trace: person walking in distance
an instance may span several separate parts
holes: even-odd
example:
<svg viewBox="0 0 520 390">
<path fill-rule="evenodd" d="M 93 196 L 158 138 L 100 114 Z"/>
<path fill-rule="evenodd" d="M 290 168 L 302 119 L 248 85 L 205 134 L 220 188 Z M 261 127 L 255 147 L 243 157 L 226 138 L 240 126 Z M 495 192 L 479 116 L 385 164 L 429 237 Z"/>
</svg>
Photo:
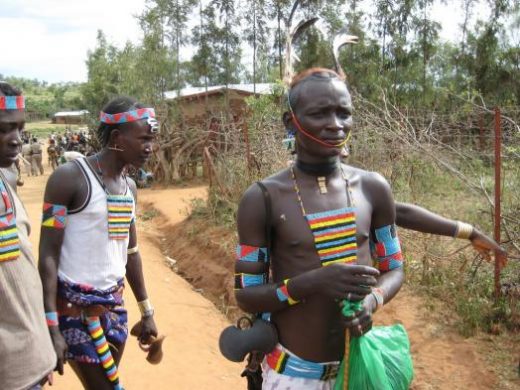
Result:
<svg viewBox="0 0 520 390">
<path fill-rule="evenodd" d="M 41 145 L 36 137 L 35 136 L 32 140 L 31 145 L 31 153 L 32 161 L 31 159 L 32 167 L 32 174 L 36 176 L 39 174 L 42 175 L 44 174 L 44 170 L 42 162 L 42 149 Z"/>
</svg>

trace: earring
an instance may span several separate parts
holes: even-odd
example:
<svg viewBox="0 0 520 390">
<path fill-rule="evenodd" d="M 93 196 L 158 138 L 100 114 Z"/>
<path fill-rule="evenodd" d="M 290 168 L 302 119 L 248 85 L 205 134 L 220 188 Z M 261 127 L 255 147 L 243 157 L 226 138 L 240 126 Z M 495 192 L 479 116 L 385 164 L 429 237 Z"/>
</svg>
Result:
<svg viewBox="0 0 520 390">
<path fill-rule="evenodd" d="M 115 146 L 108 146 L 107 148 L 108 150 L 117 151 L 124 152 L 124 149 L 119 148 L 117 144 L 113 145 Z"/>
<path fill-rule="evenodd" d="M 286 133 L 286 138 L 284 138 L 282 142 L 286 150 L 293 152 L 295 148 L 295 131 L 291 129 L 287 128 L 285 129 Z"/>
<path fill-rule="evenodd" d="M 352 133 L 350 131 L 347 137 L 346 142 L 341 151 L 341 153 L 340 155 L 342 159 L 345 159 L 349 157 L 350 153 L 350 148 L 349 143 L 351 136 Z"/>
<path fill-rule="evenodd" d="M 345 159 L 349 157 L 350 151 L 349 146 L 347 145 L 345 145 L 341 151 L 341 158 Z"/>
</svg>

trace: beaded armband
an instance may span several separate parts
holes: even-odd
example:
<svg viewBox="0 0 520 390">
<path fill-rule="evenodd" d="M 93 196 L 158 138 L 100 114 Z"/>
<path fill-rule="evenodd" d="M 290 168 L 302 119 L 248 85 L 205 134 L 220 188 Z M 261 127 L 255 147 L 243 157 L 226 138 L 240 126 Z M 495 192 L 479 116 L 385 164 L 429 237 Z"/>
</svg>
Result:
<svg viewBox="0 0 520 390">
<path fill-rule="evenodd" d="M 52 326 L 57 326 L 59 325 L 58 318 L 58 313 L 56 312 L 46 312 L 45 314 L 47 326 L 51 327 Z"/>
<path fill-rule="evenodd" d="M 372 256 L 377 260 L 377 268 L 383 272 L 403 267 L 403 258 L 400 243 L 398 238 L 395 224 L 388 225 L 375 229 L 371 229 L 371 236 L 370 245 Z"/>
<path fill-rule="evenodd" d="M 238 244 L 236 248 L 236 260 L 239 262 L 257 263 L 268 264 L 269 262 L 268 253 L 267 248 Z M 263 273 L 235 273 L 235 281 L 234 286 L 235 290 L 239 290 L 248 287 L 266 284 L 268 280 L 268 272 Z"/>
<path fill-rule="evenodd" d="M 265 274 L 257 274 L 239 273 L 235 273 L 234 278 L 235 278 L 234 289 L 239 290 L 248 287 L 262 285 L 267 283 L 267 279 Z"/>
<path fill-rule="evenodd" d="M 299 301 L 291 297 L 288 291 L 288 284 L 290 279 L 285 279 L 283 283 L 282 282 L 276 290 L 276 292 L 277 298 L 282 302 L 286 302 L 290 305 L 294 305 L 298 303 L 299 303 Z"/>
<path fill-rule="evenodd" d="M 236 248 L 236 260 L 238 261 L 255 262 L 268 263 L 269 261 L 267 250 L 267 248 L 257 247 L 245 245 L 238 244 Z"/>
<path fill-rule="evenodd" d="M 43 205 L 42 226 L 59 229 L 64 229 L 66 224 L 67 214 L 67 207 L 62 205 L 57 205 L 48 203 L 44 203 Z"/>
</svg>

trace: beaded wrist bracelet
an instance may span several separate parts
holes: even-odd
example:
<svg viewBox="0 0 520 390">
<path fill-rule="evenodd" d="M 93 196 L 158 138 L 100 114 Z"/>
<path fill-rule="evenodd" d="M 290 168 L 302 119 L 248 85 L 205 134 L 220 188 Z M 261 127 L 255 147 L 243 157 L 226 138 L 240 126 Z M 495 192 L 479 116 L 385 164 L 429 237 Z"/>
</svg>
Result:
<svg viewBox="0 0 520 390">
<path fill-rule="evenodd" d="M 56 312 L 46 312 L 45 314 L 47 326 L 51 327 L 52 326 L 57 326 L 59 325 L 58 318 L 58 313 Z"/>
<path fill-rule="evenodd" d="M 282 302 L 287 302 L 290 306 L 298 303 L 301 302 L 291 297 L 288 291 L 288 284 L 290 280 L 291 279 L 285 279 L 283 283 L 282 282 L 276 290 L 276 292 L 277 298 Z"/>
</svg>

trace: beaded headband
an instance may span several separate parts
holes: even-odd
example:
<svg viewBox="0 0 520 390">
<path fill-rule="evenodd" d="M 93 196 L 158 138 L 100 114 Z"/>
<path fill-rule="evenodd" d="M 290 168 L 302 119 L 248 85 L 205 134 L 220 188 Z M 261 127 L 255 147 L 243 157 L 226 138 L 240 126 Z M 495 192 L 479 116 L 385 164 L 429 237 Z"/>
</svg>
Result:
<svg viewBox="0 0 520 390">
<path fill-rule="evenodd" d="M 23 96 L 0 96 L 0 110 L 24 110 L 25 108 L 25 100 Z"/>
<path fill-rule="evenodd" d="M 155 119 L 155 110 L 152 108 L 141 108 L 121 113 L 112 114 L 108 114 L 104 112 L 100 112 L 100 122 L 108 124 L 121 124 L 133 122 L 138 121 L 144 119 Z M 150 125 L 150 120 L 148 122 Z"/>
</svg>

